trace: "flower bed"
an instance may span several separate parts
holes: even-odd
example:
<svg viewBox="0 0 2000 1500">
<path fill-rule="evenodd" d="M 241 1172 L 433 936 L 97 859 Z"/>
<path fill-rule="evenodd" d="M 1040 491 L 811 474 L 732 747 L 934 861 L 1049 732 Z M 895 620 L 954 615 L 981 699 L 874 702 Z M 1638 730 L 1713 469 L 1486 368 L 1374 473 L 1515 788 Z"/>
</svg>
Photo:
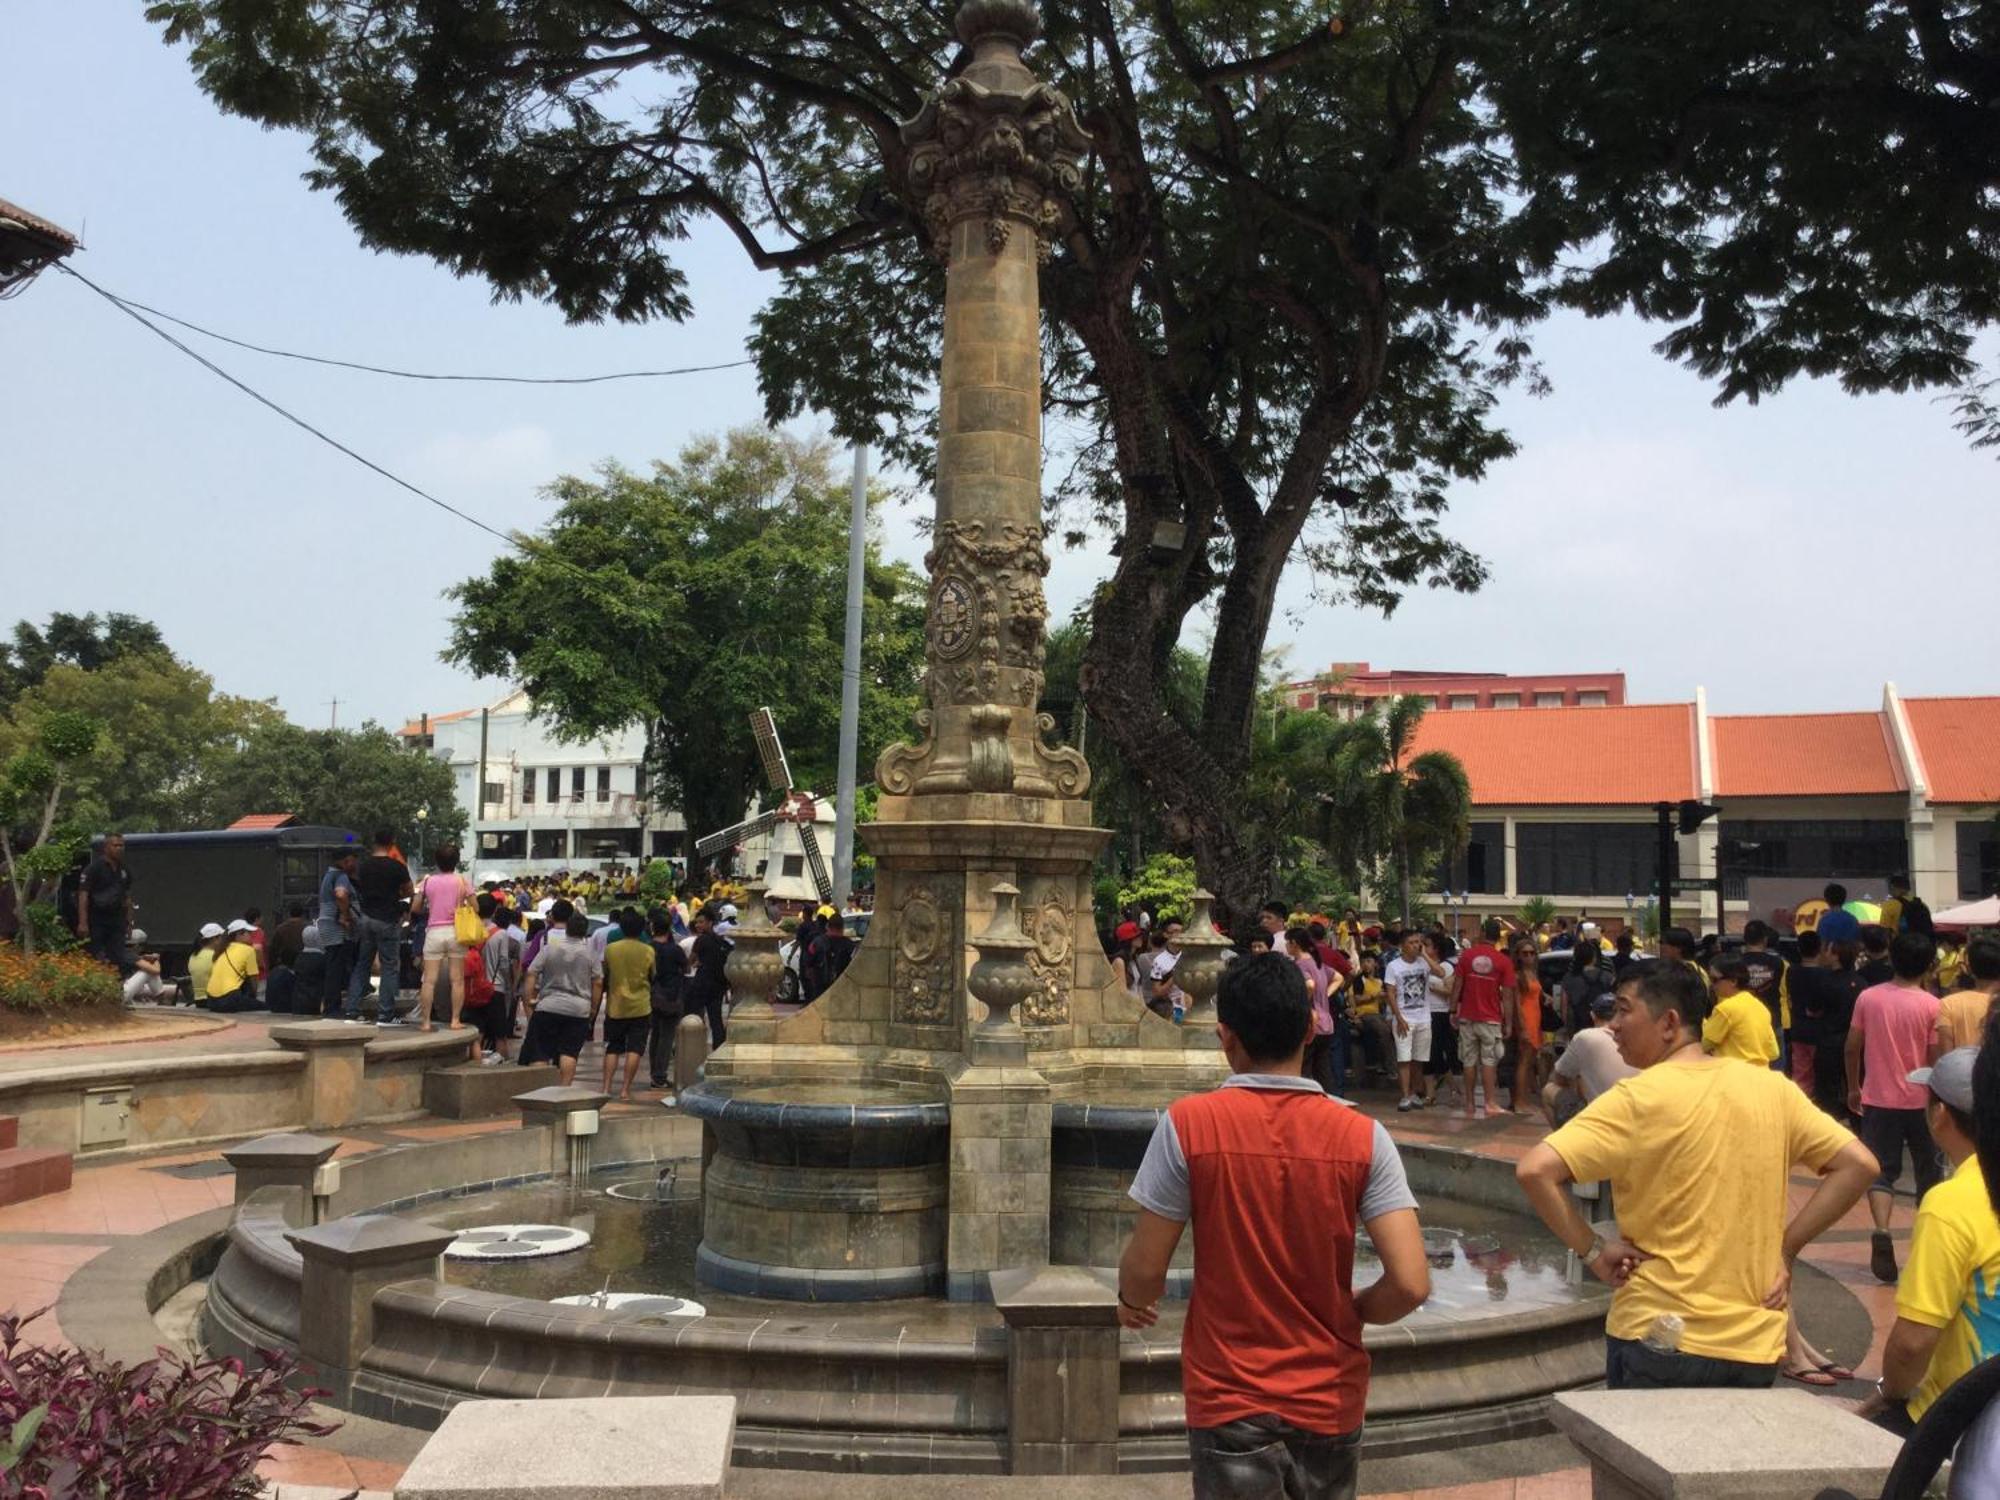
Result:
<svg viewBox="0 0 2000 1500">
<path fill-rule="evenodd" d="M 113 1012 L 122 1002 L 123 988 L 116 970 L 80 951 L 28 955 L 13 946 L 0 944 L 0 1014 L 63 1018 L 78 1012 Z"/>
</svg>

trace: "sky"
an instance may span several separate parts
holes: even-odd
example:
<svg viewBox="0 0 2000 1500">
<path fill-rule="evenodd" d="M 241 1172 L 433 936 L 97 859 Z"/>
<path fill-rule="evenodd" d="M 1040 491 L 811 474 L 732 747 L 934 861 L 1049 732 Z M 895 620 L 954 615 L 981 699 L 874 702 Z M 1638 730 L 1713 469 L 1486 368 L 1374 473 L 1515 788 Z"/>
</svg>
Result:
<svg viewBox="0 0 2000 1500">
<path fill-rule="evenodd" d="M 1831 383 L 1800 383 L 1760 405 L 1715 409 L 1702 381 L 1649 352 L 1663 330 L 1629 319 L 1561 318 L 1535 336 L 1554 394 L 1508 396 L 1501 413 L 1522 451 L 1480 483 L 1451 493 L 1451 528 L 1489 561 L 1492 579 L 1477 596 L 1419 591 L 1391 617 L 1316 604 L 1304 572 L 1287 577 L 1270 640 L 1300 676 L 1338 660 L 1401 668 L 1527 672 L 1624 670 L 1633 701 L 1686 700 L 1701 683 L 1718 713 L 1873 709 L 1887 679 L 1908 695 L 2000 692 L 1985 603 L 2000 551 L 1992 510 L 2000 469 L 1953 430 L 1948 407 L 1929 395 L 1848 397 Z M 385 722 L 477 705 L 504 690 L 442 663 L 453 583 L 483 571 L 501 543 L 362 468 L 224 384 L 71 279 L 50 271 L 0 308 L 0 625 L 57 611 L 130 611 L 156 620 L 172 646 L 233 694 L 272 699 L 301 724 Z M 702 231 L 683 248 L 697 315 L 685 324 L 571 327 L 547 306 L 503 303 L 430 261 L 365 250 L 330 197 L 304 186 L 305 141 L 220 114 L 136 5 L 8 0 L 0 42 L 0 195 L 83 235 L 75 266 L 108 290 L 244 339 L 308 353 L 421 370 L 565 376 L 742 359 L 750 318 L 775 281 L 752 270 L 727 235 Z M 761 418 L 752 370 L 568 388 L 411 382 L 279 360 L 182 335 L 221 366 L 379 464 L 503 531 L 546 519 L 542 485 L 610 459 L 640 468 L 698 436 Z M 1102 547 L 1054 556 L 1051 610 L 1064 617 L 1105 572 Z M 921 565 L 922 540 L 909 525 L 886 525 L 888 550 Z"/>
</svg>

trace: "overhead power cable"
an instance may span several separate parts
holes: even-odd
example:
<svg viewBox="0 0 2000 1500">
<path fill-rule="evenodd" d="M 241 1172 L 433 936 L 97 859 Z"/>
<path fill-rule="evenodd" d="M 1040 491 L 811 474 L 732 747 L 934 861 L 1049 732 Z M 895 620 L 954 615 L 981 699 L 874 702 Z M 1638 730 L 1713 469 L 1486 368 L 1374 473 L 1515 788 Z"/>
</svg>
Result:
<svg viewBox="0 0 2000 1500">
<path fill-rule="evenodd" d="M 86 282 L 96 291 L 128 311 L 137 310 L 214 340 L 264 355 L 406 379 L 443 382 L 467 382 L 539 385 L 585 385 L 625 380 L 659 378 L 747 367 L 753 362 L 749 359 L 666 369 L 628 371 L 573 377 L 529 377 L 506 375 L 418 372 L 302 353 L 258 344 L 225 334 Z"/>
<path fill-rule="evenodd" d="M 430 504 L 470 524 L 509 545 L 519 545 L 517 538 L 442 500 L 364 456 L 261 393 L 210 360 L 146 317 L 143 313 L 67 265 L 57 261 L 53 268 L 83 284 L 160 338 L 254 400 L 361 465 Z"/>
</svg>

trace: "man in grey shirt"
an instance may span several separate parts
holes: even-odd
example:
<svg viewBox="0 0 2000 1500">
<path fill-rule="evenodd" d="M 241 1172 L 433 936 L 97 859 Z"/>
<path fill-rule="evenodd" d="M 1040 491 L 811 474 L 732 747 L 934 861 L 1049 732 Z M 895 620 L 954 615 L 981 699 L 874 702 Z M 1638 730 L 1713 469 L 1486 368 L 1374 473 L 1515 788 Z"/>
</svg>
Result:
<svg viewBox="0 0 2000 1500">
<path fill-rule="evenodd" d="M 1589 1004 L 1592 1024 L 1572 1038 L 1555 1064 L 1552 1081 L 1543 1089 L 1544 1111 L 1552 1126 L 1561 1126 L 1581 1108 L 1622 1080 L 1636 1075 L 1638 1070 L 1625 1062 L 1607 1025 L 1617 1006 L 1614 994 L 1607 992 L 1596 995 Z"/>
</svg>

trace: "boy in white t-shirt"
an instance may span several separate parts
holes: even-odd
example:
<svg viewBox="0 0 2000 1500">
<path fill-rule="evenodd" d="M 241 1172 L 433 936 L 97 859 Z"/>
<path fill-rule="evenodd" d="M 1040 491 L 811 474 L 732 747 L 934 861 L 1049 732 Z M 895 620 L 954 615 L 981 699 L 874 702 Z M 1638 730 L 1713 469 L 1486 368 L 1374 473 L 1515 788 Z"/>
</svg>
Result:
<svg viewBox="0 0 2000 1500">
<path fill-rule="evenodd" d="M 1413 930 L 1402 933 L 1399 953 L 1385 966 L 1383 978 L 1392 1012 L 1392 1022 L 1402 1093 L 1397 1109 L 1404 1112 L 1421 1105 L 1423 1072 L 1431 1047 L 1430 993 L 1433 976 L 1449 973 L 1426 949 L 1421 933 Z"/>
</svg>

